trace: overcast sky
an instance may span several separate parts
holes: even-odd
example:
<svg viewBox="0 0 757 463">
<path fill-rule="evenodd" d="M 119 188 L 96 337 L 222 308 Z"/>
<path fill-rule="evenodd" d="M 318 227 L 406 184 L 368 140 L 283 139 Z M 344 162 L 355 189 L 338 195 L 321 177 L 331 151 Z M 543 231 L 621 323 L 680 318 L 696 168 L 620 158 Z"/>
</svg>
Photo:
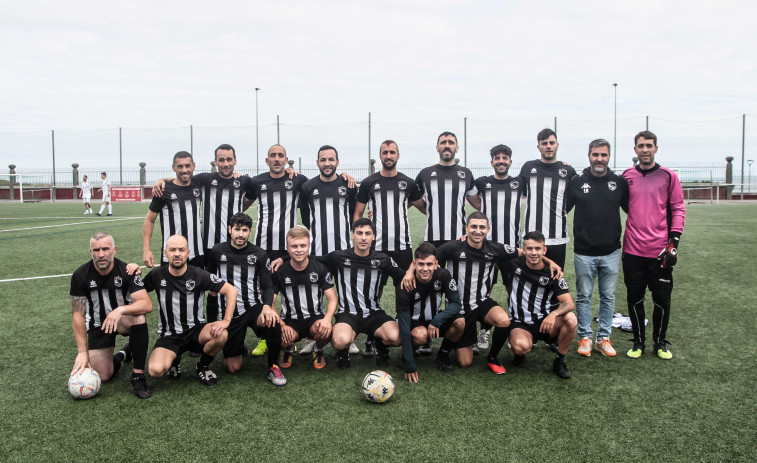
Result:
<svg viewBox="0 0 757 463">
<path fill-rule="evenodd" d="M 468 162 L 486 162 L 488 148 L 500 142 L 513 146 L 515 162 L 537 157 L 535 133 L 557 120 L 561 145 L 558 156 L 583 167 L 591 138 L 613 138 L 613 83 L 617 83 L 619 160 L 630 161 L 634 134 L 645 127 L 645 115 L 660 139 L 660 163 L 721 162 L 726 154 L 741 158 L 741 114 L 747 113 L 747 158 L 752 157 L 757 144 L 756 1 L 646 1 L 462 2 L 458 1 L 372 2 L 214 2 L 72 2 L 32 1 L 4 3 L 0 17 L 0 154 L 4 168 L 10 161 L 25 169 L 50 167 L 50 130 L 55 129 L 58 168 L 74 162 L 105 167 L 118 165 L 118 127 L 124 127 L 124 164 L 131 166 L 140 161 L 168 166 L 173 152 L 189 148 L 189 124 L 194 126 L 194 152 L 209 161 L 214 147 L 225 141 L 236 145 L 242 166 L 255 164 L 255 87 L 259 87 L 260 154 L 276 141 L 275 116 L 281 115 L 281 140 L 291 157 L 315 156 L 318 145 L 329 143 L 341 148 L 342 163 L 368 159 L 367 113 L 372 112 L 371 150 L 375 154 L 383 138 L 397 139 L 404 162 L 435 160 L 435 136 L 444 129 L 463 134 L 463 118 L 468 117 Z"/>
</svg>

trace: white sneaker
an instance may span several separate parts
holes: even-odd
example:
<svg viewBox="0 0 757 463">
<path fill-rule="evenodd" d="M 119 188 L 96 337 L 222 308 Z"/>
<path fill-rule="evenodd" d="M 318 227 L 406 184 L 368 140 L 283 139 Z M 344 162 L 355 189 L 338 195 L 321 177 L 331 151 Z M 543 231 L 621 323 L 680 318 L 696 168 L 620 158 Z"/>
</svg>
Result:
<svg viewBox="0 0 757 463">
<path fill-rule="evenodd" d="M 306 355 L 311 354 L 316 343 L 315 340 L 306 339 L 304 344 L 300 351 L 300 355 Z"/>
<path fill-rule="evenodd" d="M 349 354 L 355 355 L 356 354 L 360 353 L 360 351 L 357 347 L 353 341 L 349 347 Z"/>
<path fill-rule="evenodd" d="M 489 340 L 490 335 L 489 330 L 481 329 L 478 333 L 478 340 L 477 345 L 480 350 L 485 350 L 490 348 Z"/>
</svg>

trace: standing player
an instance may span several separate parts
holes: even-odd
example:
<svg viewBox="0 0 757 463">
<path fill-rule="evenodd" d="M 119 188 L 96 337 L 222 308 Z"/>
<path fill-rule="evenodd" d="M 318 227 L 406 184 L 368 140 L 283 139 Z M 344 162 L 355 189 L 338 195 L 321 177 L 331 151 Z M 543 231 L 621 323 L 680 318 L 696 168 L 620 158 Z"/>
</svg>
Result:
<svg viewBox="0 0 757 463">
<path fill-rule="evenodd" d="M 528 198 L 525 219 L 525 230 L 532 231 L 537 230 L 546 236 L 547 256 L 563 269 L 566 255 L 566 245 L 570 241 L 567 233 L 565 205 L 567 184 L 576 174 L 575 169 L 561 161 L 557 161 L 557 152 L 559 145 L 557 141 L 556 134 L 553 130 L 546 128 L 537 134 L 537 147 L 541 155 L 539 160 L 527 161 L 521 169 L 519 177 L 524 181 Z"/>
<path fill-rule="evenodd" d="M 111 182 L 107 178 L 107 172 L 101 172 L 102 186 L 101 185 L 102 197 L 102 203 L 101 207 L 99 211 L 96 215 L 101 216 L 107 204 L 108 210 L 108 216 L 112 216 L 111 195 Z"/>
<path fill-rule="evenodd" d="M 228 337 L 227 329 L 234 313 L 237 291 L 233 286 L 201 268 L 188 265 L 190 251 L 186 238 L 180 235 L 173 235 L 167 240 L 164 252 L 169 264 L 153 268 L 145 278 L 145 289 L 156 292 L 160 311 L 159 316 L 158 337 L 149 360 L 148 370 L 151 377 L 160 377 L 168 373 L 169 378 L 178 378 L 181 374 L 180 364 L 181 354 L 188 350 L 202 353 L 194 371 L 205 386 L 215 386 L 218 378 L 209 368 L 210 364 L 223 347 Z M 207 324 L 203 315 L 203 302 L 206 290 L 221 293 L 227 300 L 226 315 L 223 320 Z"/>
<path fill-rule="evenodd" d="M 331 340 L 332 320 L 337 309 L 337 298 L 333 283 L 332 275 L 324 265 L 308 257 L 310 246 L 310 234 L 306 228 L 297 226 L 287 232 L 287 250 L 291 259 L 283 263 L 273 275 L 274 288 L 284 296 L 281 301 L 282 309 L 281 332 L 283 352 L 279 365 L 283 368 L 289 368 L 292 363 L 295 342 L 306 337 L 312 338 L 315 344 L 312 352 L 314 368 L 321 369 L 326 366 L 323 348 Z M 325 315 L 322 307 L 324 294 L 327 300 L 327 309 Z"/>
<path fill-rule="evenodd" d="M 639 160 L 639 165 L 626 170 L 623 174 L 629 185 L 629 202 L 622 258 L 627 297 L 633 333 L 633 347 L 626 353 L 629 358 L 639 358 L 643 354 L 645 341 L 645 321 L 644 299 L 647 286 L 651 292 L 654 305 L 653 320 L 653 340 L 655 353 L 662 359 L 670 359 L 674 356 L 668 349 L 667 333 L 671 304 L 671 296 L 673 287 L 672 268 L 677 261 L 678 247 L 685 220 L 685 208 L 681 184 L 676 173 L 655 163 L 655 155 L 658 148 L 656 135 L 648 131 L 643 131 L 634 136 L 635 152 Z"/>
<path fill-rule="evenodd" d="M 578 322 L 578 355 L 590 356 L 592 348 L 591 301 L 596 277 L 599 295 L 598 324 L 596 342 L 596 349 L 606 356 L 614 357 L 616 352 L 610 339 L 613 315 L 615 311 L 615 296 L 621 256 L 620 241 L 622 230 L 619 209 L 628 210 L 628 185 L 625 179 L 611 171 L 608 167 L 610 156 L 610 145 L 606 140 L 598 139 L 590 142 L 588 155 L 591 166 L 570 181 L 567 193 L 567 213 L 575 206 L 573 225 L 574 245 L 574 260 L 577 292 L 575 305 Z"/>
<path fill-rule="evenodd" d="M 87 367 L 93 368 L 100 376 L 103 381 L 109 381 L 116 373 L 124 362 L 133 358 L 133 370 L 130 380 L 138 397 L 144 399 L 152 396 L 144 374 L 149 338 L 145 315 L 152 311 L 152 303 L 139 276 L 133 273 L 139 268 L 136 264 L 128 265 L 115 257 L 117 248 L 112 237 L 105 233 L 97 233 L 90 239 L 90 252 L 92 260 L 78 268 L 72 275 L 70 291 L 73 317 L 73 328 L 78 352 L 71 374 L 80 373 Z M 117 333 L 131 338 L 117 354 L 113 354 Z"/>
<path fill-rule="evenodd" d="M 509 298 L 509 311 L 512 322 L 509 331 L 509 338 L 515 366 L 522 366 L 534 343 L 540 340 L 558 345 L 557 355 L 553 362 L 553 372 L 563 379 L 568 379 L 572 375 L 565 364 L 564 359 L 576 334 L 577 319 L 573 313 L 574 305 L 567 284 L 563 278 L 555 279 L 550 277 L 550 271 L 544 258 L 547 251 L 543 234 L 537 231 L 527 232 L 523 239 L 524 243 L 525 256 L 508 262 L 503 270 L 503 276 L 512 289 Z M 507 336 L 500 338 L 496 328 L 489 359 L 495 360 L 504 345 Z"/>
<path fill-rule="evenodd" d="M 215 245 L 208 256 L 208 270 L 222 279 L 231 283 L 238 291 L 233 305 L 234 314 L 228 329 L 229 337 L 223 349 L 225 367 L 231 373 L 236 373 L 241 369 L 245 335 L 248 327 L 252 328 L 260 338 L 266 341 L 268 348 L 268 366 L 267 377 L 276 387 L 285 385 L 286 381 L 277 364 L 282 338 L 279 316 L 273 308 L 274 293 L 270 271 L 270 261 L 264 250 L 248 241 L 252 231 L 252 218 L 241 212 L 231 217 L 228 227 L 231 240 Z M 229 307 L 223 296 L 219 295 L 218 307 Z M 223 309 L 218 313 L 218 318 L 225 318 Z"/>
<path fill-rule="evenodd" d="M 417 383 L 419 379 L 413 355 L 413 346 L 422 346 L 432 339 L 441 336 L 456 342 L 462 334 L 465 326 L 465 321 L 459 313 L 461 309 L 461 301 L 456 281 L 446 269 L 438 267 L 435 246 L 425 241 L 416 249 L 413 263 L 414 271 L 414 289 L 396 289 L 396 311 L 402 345 L 405 377 L 408 381 Z M 441 311 L 442 296 L 447 298 L 446 309 Z"/>
<path fill-rule="evenodd" d="M 91 202 L 92 184 L 88 182 L 88 178 L 85 174 L 80 185 L 79 197 L 82 198 L 82 201 L 85 207 L 84 215 L 93 214 L 90 202 Z"/>
<path fill-rule="evenodd" d="M 195 166 L 191 153 L 184 151 L 178 151 L 173 158 L 172 168 L 176 174 L 176 179 L 172 182 L 167 183 L 163 195 L 159 197 L 153 197 L 143 225 L 143 260 L 146 266 L 151 268 L 155 266 L 154 258 L 150 245 L 156 219 L 160 213 L 163 248 L 167 244 L 168 238 L 173 235 L 183 235 L 189 243 L 189 257 L 191 265 L 204 268 L 200 218 L 201 196 L 200 187 L 191 181 Z M 163 266 L 168 263 L 168 256 L 164 254 L 162 261 Z"/>
</svg>

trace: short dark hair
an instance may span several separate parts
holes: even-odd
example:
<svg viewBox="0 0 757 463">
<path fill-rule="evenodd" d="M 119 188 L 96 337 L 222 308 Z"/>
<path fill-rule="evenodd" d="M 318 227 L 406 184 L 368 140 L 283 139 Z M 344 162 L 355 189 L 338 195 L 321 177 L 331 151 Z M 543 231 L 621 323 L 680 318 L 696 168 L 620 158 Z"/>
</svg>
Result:
<svg viewBox="0 0 757 463">
<path fill-rule="evenodd" d="M 611 155 L 611 146 L 609 142 L 607 140 L 603 139 L 596 139 L 591 142 L 590 141 L 588 154 L 590 154 L 592 150 L 592 149 L 605 146 L 608 148 L 608 151 Z"/>
<path fill-rule="evenodd" d="M 498 154 L 504 154 L 511 158 L 512 158 L 512 152 L 511 148 L 506 145 L 502 144 L 500 144 L 491 148 L 490 153 L 490 155 L 492 159 Z"/>
<path fill-rule="evenodd" d="M 399 148 L 397 143 L 393 140 L 389 139 L 385 140 L 380 144 L 380 147 L 386 145 L 395 144 L 396 147 L 397 145 L 397 150 L 399 153 Z"/>
<path fill-rule="evenodd" d="M 653 133 L 647 130 L 638 133 L 634 138 L 634 144 L 635 146 L 639 138 L 652 139 L 654 143 L 655 146 L 657 146 L 657 136 Z"/>
<path fill-rule="evenodd" d="M 107 173 L 105 172 L 101 172 L 101 175 L 105 175 L 107 178 Z"/>
<path fill-rule="evenodd" d="M 445 131 L 440 134 L 437 139 L 437 145 L 442 137 L 445 136 L 451 136 L 455 138 L 455 142 L 457 143 L 458 142 L 457 137 L 454 133 L 447 131 Z"/>
<path fill-rule="evenodd" d="M 551 136 L 555 136 L 557 139 L 557 135 L 555 131 L 549 128 L 546 128 L 542 130 L 537 134 L 537 142 L 539 142 L 547 139 Z"/>
<path fill-rule="evenodd" d="M 173 164 L 175 164 L 176 160 L 182 158 L 189 158 L 194 162 L 192 154 L 186 151 L 178 151 L 173 157 Z"/>
<path fill-rule="evenodd" d="M 338 152 L 336 148 L 330 145 L 322 145 L 318 150 L 317 157 L 319 157 L 320 153 L 320 152 L 331 149 L 335 151 L 336 159 L 339 160 Z"/>
<path fill-rule="evenodd" d="M 472 213 L 467 217 L 466 223 L 473 219 L 477 219 L 478 220 L 482 219 L 487 221 L 487 224 L 489 224 L 489 219 L 487 215 L 482 212 L 478 211 L 476 211 Z"/>
<path fill-rule="evenodd" d="M 236 159 L 235 149 L 229 144 L 220 144 L 216 149 L 214 153 L 214 157 L 217 158 L 218 151 L 221 150 L 231 150 L 233 154 L 234 159 Z"/>
<path fill-rule="evenodd" d="M 539 231 L 535 230 L 529 232 L 524 235 L 523 239 L 524 243 L 527 240 L 533 240 L 541 243 L 545 243 L 545 239 L 544 234 Z"/>
<path fill-rule="evenodd" d="M 352 224 L 351 231 L 354 232 L 358 227 L 369 226 L 370 226 L 374 234 L 376 233 L 375 226 L 371 219 L 364 217 L 357 220 Z"/>
<path fill-rule="evenodd" d="M 252 230 L 252 222 L 253 224 L 252 218 L 248 215 L 242 212 L 237 212 L 230 218 L 229 223 L 229 227 L 233 227 L 236 225 L 242 226 L 246 226 Z"/>
<path fill-rule="evenodd" d="M 415 259 L 424 259 L 429 256 L 436 256 L 436 247 L 429 242 L 425 241 L 421 243 L 415 251 L 414 256 Z"/>
</svg>

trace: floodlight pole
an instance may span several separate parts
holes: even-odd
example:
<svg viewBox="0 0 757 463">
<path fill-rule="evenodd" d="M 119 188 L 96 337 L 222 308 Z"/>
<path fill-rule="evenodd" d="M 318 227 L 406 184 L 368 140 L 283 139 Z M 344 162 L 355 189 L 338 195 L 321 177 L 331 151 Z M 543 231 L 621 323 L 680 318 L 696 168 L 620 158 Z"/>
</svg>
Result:
<svg viewBox="0 0 757 463">
<path fill-rule="evenodd" d="M 613 158 L 613 170 L 616 170 L 617 148 L 616 138 L 617 134 L 617 89 L 618 83 L 613 83 L 614 91 L 614 129 L 613 144 L 615 151 L 616 149 L 616 154 Z"/>
<path fill-rule="evenodd" d="M 747 115 L 743 114 L 742 135 L 742 152 L 741 175 L 741 200 L 745 199 L 744 198 L 744 171 L 745 149 L 745 130 L 746 116 Z"/>
<path fill-rule="evenodd" d="M 255 90 L 255 95 L 256 129 L 256 175 L 259 174 L 259 130 L 258 107 L 258 93 L 261 89 L 256 87 Z"/>
<path fill-rule="evenodd" d="M 748 166 L 748 190 L 751 194 L 751 169 L 752 163 L 755 161 L 750 159 L 751 160 L 747 160 Z"/>
</svg>

